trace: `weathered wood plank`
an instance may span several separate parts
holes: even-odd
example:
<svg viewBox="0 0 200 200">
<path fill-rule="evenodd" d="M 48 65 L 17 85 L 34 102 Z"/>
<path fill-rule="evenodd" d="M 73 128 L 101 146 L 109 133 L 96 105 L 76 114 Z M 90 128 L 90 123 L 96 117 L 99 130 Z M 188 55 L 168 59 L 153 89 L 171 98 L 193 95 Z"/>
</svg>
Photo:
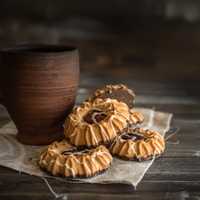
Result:
<svg viewBox="0 0 200 200">
<path fill-rule="evenodd" d="M 178 157 L 185 158 L 183 157 L 196 158 L 200 158 L 200 138 L 199 129 L 200 123 L 199 121 L 191 123 L 189 122 L 186 123 L 186 120 L 182 121 L 174 119 L 172 122 L 172 127 L 179 127 L 180 129 L 177 133 L 174 139 L 173 138 L 166 141 L 166 150 L 164 154 L 163 153 L 163 157 Z"/>
<path fill-rule="evenodd" d="M 200 162 L 200 158 L 167 158 L 161 157 L 154 162 L 147 174 L 143 180 L 139 185 L 137 189 L 139 191 L 167 191 L 177 191 L 189 189 L 187 190 L 191 191 L 200 191 L 200 167 L 199 169 Z M 44 183 L 41 179 L 23 174 L 20 174 L 1 167 L 0 170 L 0 193 L 8 193 L 10 190 L 14 193 L 18 193 L 26 191 L 38 192 L 42 192 L 46 191 Z M 55 180 L 50 180 L 50 183 L 55 187 L 57 191 L 62 192 L 70 192 L 74 193 L 79 192 L 88 192 L 111 193 L 132 193 L 133 189 L 131 186 L 119 184 L 110 184 L 106 185 L 92 184 L 73 184 L 65 183 Z M 32 186 L 34 182 L 34 187 Z"/>
<path fill-rule="evenodd" d="M 200 100 L 199 98 L 195 97 L 189 97 L 181 96 L 177 97 L 162 95 L 140 95 L 140 94 L 136 96 L 136 104 L 141 105 L 149 105 L 153 104 L 164 105 L 185 106 L 189 106 L 193 107 L 195 106 L 198 108 Z M 77 99 L 78 102 L 82 102 L 85 99 L 89 97 L 92 93 L 93 92 L 88 92 L 83 89 L 81 89 L 78 94 Z"/>
<path fill-rule="evenodd" d="M 110 194 L 102 194 L 98 193 L 98 194 L 87 193 L 68 194 L 68 199 L 71 200 L 79 200 L 79 199 L 83 200 L 87 200 L 102 199 L 109 200 L 113 199 L 120 200 L 130 200 L 134 199 L 139 200 L 147 200 L 145 199 L 154 200 L 158 200 L 162 199 L 169 200 L 175 200 L 173 199 L 180 200 L 184 199 L 191 200 L 196 200 L 200 197 L 200 193 L 198 192 L 193 192 L 182 191 L 178 192 L 145 192 L 139 193 L 141 192 L 136 192 L 130 195 L 131 194 L 125 194 L 121 195 L 117 194 L 118 195 Z M 33 193 L 29 193 L 29 194 L 17 194 L 12 195 L 8 194 L 0 195 L 1 200 L 7 199 L 5 200 L 21 200 L 25 199 L 34 200 L 46 200 L 53 199 L 53 195 L 44 193 L 37 194 Z"/>
<path fill-rule="evenodd" d="M 198 91 L 198 90 L 200 86 L 199 83 L 200 81 L 193 81 L 187 82 L 187 86 L 184 81 L 181 81 L 178 79 L 175 81 L 160 80 L 158 81 L 151 79 L 147 76 L 145 80 L 140 80 L 140 77 L 136 78 L 133 78 L 131 74 L 131 69 L 128 69 L 128 73 L 125 77 L 125 79 L 123 76 L 115 77 L 116 78 L 112 80 L 109 78 L 113 76 L 107 75 L 106 76 L 104 71 L 104 75 L 100 76 L 95 76 L 94 74 L 90 75 L 85 74 L 81 76 L 80 83 L 80 88 L 84 88 L 88 90 L 87 91 L 91 92 L 93 90 L 106 84 L 111 84 L 111 83 L 115 84 L 122 83 L 126 84 L 136 92 L 136 93 L 141 94 L 146 94 L 150 95 L 154 94 L 160 95 L 158 94 L 172 95 L 176 97 L 180 95 L 187 97 L 191 96 L 199 96 L 199 95 L 192 92 Z M 113 72 L 114 74 L 114 69 Z"/>
<path fill-rule="evenodd" d="M 132 186 L 120 184 L 108 184 L 104 185 L 98 184 L 78 184 L 66 183 L 53 180 L 49 180 L 50 184 L 57 193 L 86 193 L 109 194 L 133 194 L 136 192 L 147 192 L 151 193 L 152 192 L 172 192 L 187 191 L 200 192 L 200 181 L 197 180 L 193 181 L 188 181 L 182 180 L 178 181 L 172 180 L 152 180 L 145 178 L 139 185 L 135 191 Z M 4 181 L 4 185 L 1 184 L 1 188 L 0 193 L 1 195 L 6 194 L 26 194 L 33 193 L 37 194 L 44 193 L 48 194 L 49 192 L 48 188 L 42 180 L 34 178 L 30 179 L 22 177 L 15 181 L 2 180 Z M 148 177 L 151 178 L 153 177 Z"/>
</svg>

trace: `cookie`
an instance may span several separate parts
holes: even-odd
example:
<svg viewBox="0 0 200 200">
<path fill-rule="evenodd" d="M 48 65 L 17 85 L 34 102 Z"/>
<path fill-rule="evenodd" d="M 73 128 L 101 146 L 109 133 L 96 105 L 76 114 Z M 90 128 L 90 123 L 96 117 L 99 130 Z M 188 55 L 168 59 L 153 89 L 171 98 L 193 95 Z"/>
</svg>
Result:
<svg viewBox="0 0 200 200">
<path fill-rule="evenodd" d="M 89 97 L 89 101 L 92 101 L 97 98 L 105 99 L 108 98 L 112 99 L 116 99 L 125 103 L 130 107 L 128 108 L 133 108 L 134 106 L 135 95 L 134 92 L 125 85 L 121 84 L 116 84 L 118 85 L 107 85 L 104 87 L 100 89 L 97 89 L 94 94 L 90 99 Z"/>
<path fill-rule="evenodd" d="M 55 142 L 48 146 L 46 150 L 41 153 L 39 162 L 39 166 L 44 170 L 55 176 L 58 176 L 74 178 L 85 178 L 94 176 L 108 169 L 112 161 L 112 157 L 108 150 L 105 146 L 99 146 L 93 149 L 78 150 L 77 148 L 70 144 L 64 139 L 60 142 Z"/>
<path fill-rule="evenodd" d="M 146 130 L 142 128 L 125 128 L 121 133 L 115 140 L 111 146 L 110 149 L 111 154 L 125 160 L 133 160 L 142 161 L 151 159 L 160 155 L 164 152 L 165 147 L 165 143 L 164 139 L 158 132 L 151 130 Z"/>
<path fill-rule="evenodd" d="M 118 132 L 122 131 L 129 123 L 130 119 L 130 112 L 127 104 L 118 101 L 114 99 L 96 99 L 92 102 L 85 102 L 81 105 L 75 108 L 72 112 L 67 118 L 64 125 L 64 130 L 65 136 L 70 142 L 72 144 L 79 147 L 88 148 L 95 147 L 101 144 L 107 145 L 111 143 L 116 137 Z"/>
<path fill-rule="evenodd" d="M 135 125 L 143 123 L 144 119 L 144 117 L 142 113 L 134 111 L 134 109 L 130 109 L 130 120 L 129 121 L 130 125 Z"/>
</svg>

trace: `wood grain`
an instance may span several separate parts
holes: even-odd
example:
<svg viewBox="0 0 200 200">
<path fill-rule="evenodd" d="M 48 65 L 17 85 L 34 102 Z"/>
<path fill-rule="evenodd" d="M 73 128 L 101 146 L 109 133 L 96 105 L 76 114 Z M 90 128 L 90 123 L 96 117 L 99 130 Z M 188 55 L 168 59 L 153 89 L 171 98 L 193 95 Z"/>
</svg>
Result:
<svg viewBox="0 0 200 200">
<path fill-rule="evenodd" d="M 199 86 L 196 83 L 185 86 L 182 82 L 150 81 L 148 86 L 148 81 L 142 83 L 128 79 L 127 82 L 132 86 L 136 85 L 140 101 L 136 102 L 138 106 L 151 107 L 156 107 L 156 109 L 168 112 L 173 112 L 174 116 L 172 126 L 181 128 L 177 135 L 178 144 L 167 143 L 167 147 L 166 151 L 162 157 L 156 160 L 147 173 L 144 178 L 138 186 L 136 192 L 130 185 L 114 184 L 103 185 L 95 184 L 74 184 L 64 183 L 57 180 L 48 180 L 57 193 L 69 193 L 69 199 L 128 199 L 185 199 L 193 199 L 197 200 L 199 198 L 200 184 L 200 158 L 200 138 L 199 134 L 200 116 L 200 107 L 198 95 L 187 95 L 194 94 Z M 23 174 L 1 167 L 0 170 L 0 196 L 4 199 L 22 199 L 24 198 L 41 199 L 41 195 L 45 199 L 53 198 L 43 181 L 39 178 Z M 81 85 L 78 94 L 77 102 L 79 103 L 83 99 L 97 87 L 108 81 L 107 77 L 92 77 L 82 74 L 81 81 Z M 164 99 L 171 100 L 165 103 Z M 161 96 L 161 102 L 159 96 Z"/>
</svg>

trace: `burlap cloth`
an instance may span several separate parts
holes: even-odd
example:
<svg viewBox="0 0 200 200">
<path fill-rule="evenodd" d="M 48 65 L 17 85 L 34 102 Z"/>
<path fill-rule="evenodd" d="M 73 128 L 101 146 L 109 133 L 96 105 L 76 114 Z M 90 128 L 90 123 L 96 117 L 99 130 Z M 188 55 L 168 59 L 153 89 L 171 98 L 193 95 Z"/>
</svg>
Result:
<svg viewBox="0 0 200 200">
<path fill-rule="evenodd" d="M 12 121 L 5 120 L 6 116 L 8 117 L 7 113 L 4 107 L 0 106 L 1 118 L 4 119 L 0 121 L 0 165 L 22 172 L 32 175 L 43 177 L 49 177 L 49 175 L 42 171 L 37 164 L 38 159 L 40 151 L 46 147 L 42 147 L 34 146 L 24 145 L 18 142 L 15 137 L 17 131 L 15 126 Z M 125 161 L 115 158 L 114 158 L 112 166 L 103 174 L 92 178 L 85 179 L 81 179 L 80 181 L 90 183 L 125 183 L 132 184 L 135 188 L 141 180 L 148 169 L 152 164 L 154 160 L 142 162 L 141 163 L 133 161 Z M 134 109 L 141 112 L 142 112 L 145 117 L 145 120 L 142 127 L 149 128 L 159 131 L 164 137 L 166 131 L 168 131 L 170 127 L 170 123 L 172 118 L 172 114 L 155 111 L 151 109 L 139 108 Z M 72 181 L 66 178 L 62 178 L 66 181 Z M 2 115 L 6 115 L 3 118 Z"/>
</svg>

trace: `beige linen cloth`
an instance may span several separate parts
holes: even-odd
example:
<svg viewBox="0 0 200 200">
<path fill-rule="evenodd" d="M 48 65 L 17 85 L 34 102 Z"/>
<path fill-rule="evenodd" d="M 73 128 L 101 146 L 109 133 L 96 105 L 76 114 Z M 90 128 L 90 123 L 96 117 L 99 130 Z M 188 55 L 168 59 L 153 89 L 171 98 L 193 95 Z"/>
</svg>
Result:
<svg viewBox="0 0 200 200">
<path fill-rule="evenodd" d="M 5 120 L 0 121 L 0 165 L 22 172 L 32 175 L 43 177 L 49 177 L 50 175 L 42 171 L 37 164 L 40 152 L 42 149 L 46 148 L 44 145 L 43 147 L 24 145 L 17 141 L 15 136 L 17 132 L 16 128 L 14 124 L 11 120 L 6 122 L 5 119 L 6 116 L 8 117 L 7 113 L 4 107 L 0 105 L 0 113 L 1 118 Z M 133 161 L 125 161 L 115 158 L 114 159 L 112 165 L 106 172 L 93 178 L 89 178 L 78 180 L 82 182 L 93 183 L 123 183 L 132 184 L 135 188 L 141 180 L 148 169 L 152 164 L 154 160 L 142 162 L 141 163 Z M 157 130 L 164 136 L 167 131 L 169 130 L 172 117 L 172 114 L 155 111 L 151 109 L 141 108 L 136 108 L 135 110 L 142 112 L 145 118 L 145 120 L 141 127 Z M 66 181 L 70 179 L 62 178 Z M 3 114 L 5 116 L 2 118 Z"/>
</svg>

